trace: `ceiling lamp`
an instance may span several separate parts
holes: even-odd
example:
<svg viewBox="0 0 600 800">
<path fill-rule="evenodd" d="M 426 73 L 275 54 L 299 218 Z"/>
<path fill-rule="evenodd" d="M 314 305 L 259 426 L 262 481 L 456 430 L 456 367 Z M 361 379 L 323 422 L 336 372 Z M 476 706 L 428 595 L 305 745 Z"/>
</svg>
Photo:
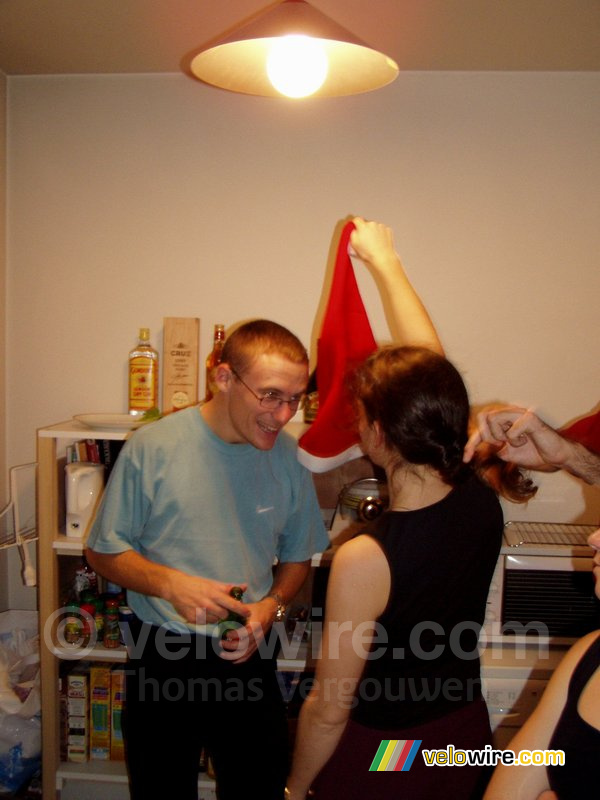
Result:
<svg viewBox="0 0 600 800">
<path fill-rule="evenodd" d="M 389 57 L 371 48 L 347 30 L 303 0 L 283 0 L 254 16 L 251 20 L 197 54 L 191 62 L 191 72 L 202 81 L 230 91 L 254 95 L 300 97 L 312 96 L 329 97 L 358 94 L 382 87 L 395 79 L 399 71 L 397 64 Z"/>
</svg>

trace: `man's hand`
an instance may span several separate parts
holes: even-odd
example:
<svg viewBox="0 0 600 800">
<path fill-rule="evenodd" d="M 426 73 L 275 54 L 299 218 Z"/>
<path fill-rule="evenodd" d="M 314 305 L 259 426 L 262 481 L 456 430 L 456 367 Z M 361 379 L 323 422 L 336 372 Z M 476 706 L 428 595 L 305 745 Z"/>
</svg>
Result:
<svg viewBox="0 0 600 800">
<path fill-rule="evenodd" d="M 273 625 L 276 604 L 272 597 L 266 597 L 256 603 L 245 604 L 244 608 L 249 610 L 249 616 L 245 626 L 228 631 L 225 639 L 221 641 L 222 651 L 220 655 L 223 659 L 240 663 L 248 660 L 256 651 Z"/>
<path fill-rule="evenodd" d="M 188 575 L 178 571 L 171 571 L 168 576 L 162 596 L 172 604 L 177 612 L 183 617 L 186 622 L 197 624 L 211 624 L 223 619 L 232 611 L 247 619 L 250 614 L 249 606 L 233 598 L 230 593 L 232 588 L 237 584 L 224 583 L 210 579 Z M 247 584 L 240 584 L 240 588 L 246 590 Z"/>
<path fill-rule="evenodd" d="M 246 605 L 233 598 L 230 593 L 234 586 L 239 585 L 245 592 L 247 584 L 227 583 L 188 574 L 178 569 L 157 563 L 132 550 L 127 550 L 114 554 L 105 554 L 86 548 L 86 557 L 90 565 L 98 574 L 119 585 L 145 595 L 162 598 L 169 601 L 186 622 L 194 624 L 216 623 L 225 617 L 232 611 L 246 618 L 249 613 Z"/>
</svg>

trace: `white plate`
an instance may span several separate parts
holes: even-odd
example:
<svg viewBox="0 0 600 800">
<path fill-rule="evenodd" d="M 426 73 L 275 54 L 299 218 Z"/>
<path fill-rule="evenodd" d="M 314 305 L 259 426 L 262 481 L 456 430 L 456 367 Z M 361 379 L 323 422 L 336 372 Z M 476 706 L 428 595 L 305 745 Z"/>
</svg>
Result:
<svg viewBox="0 0 600 800">
<path fill-rule="evenodd" d="M 126 414 L 108 413 L 110 414 L 86 414 L 76 415 L 73 417 L 87 427 L 98 430 L 132 430 L 146 423 L 146 422 Z"/>
</svg>

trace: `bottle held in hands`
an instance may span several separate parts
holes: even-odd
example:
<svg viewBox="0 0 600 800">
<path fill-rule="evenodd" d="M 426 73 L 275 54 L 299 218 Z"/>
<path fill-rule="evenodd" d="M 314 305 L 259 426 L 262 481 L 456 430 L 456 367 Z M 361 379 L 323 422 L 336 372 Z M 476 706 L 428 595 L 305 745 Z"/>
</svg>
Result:
<svg viewBox="0 0 600 800">
<path fill-rule="evenodd" d="M 229 631 L 236 630 L 244 626 L 246 621 L 245 618 L 235 612 L 230 611 L 227 617 L 218 623 L 219 627 L 220 638 L 223 640 L 227 638 Z M 243 597 L 243 591 L 239 586 L 235 586 L 230 590 L 230 595 L 235 599 L 241 602 Z"/>
</svg>

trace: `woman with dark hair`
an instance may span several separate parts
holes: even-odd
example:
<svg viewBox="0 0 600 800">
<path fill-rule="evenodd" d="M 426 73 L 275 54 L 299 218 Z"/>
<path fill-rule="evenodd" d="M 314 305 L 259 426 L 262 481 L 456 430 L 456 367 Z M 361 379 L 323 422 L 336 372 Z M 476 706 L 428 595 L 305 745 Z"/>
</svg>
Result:
<svg viewBox="0 0 600 800">
<path fill-rule="evenodd" d="M 476 463 L 464 464 L 462 455 L 467 442 L 470 410 L 466 388 L 456 368 L 444 356 L 422 347 L 389 347 L 377 352 L 359 369 L 356 378 L 358 423 L 363 451 L 387 474 L 390 508 L 368 529 L 340 547 L 333 559 L 328 588 L 321 654 L 313 687 L 301 710 L 293 765 L 286 790 L 288 800 L 303 800 L 311 787 L 318 800 L 404 797 L 416 800 L 444 797 L 460 800 L 481 797 L 488 775 L 482 766 L 430 766 L 417 750 L 481 750 L 492 743 L 488 714 L 482 697 L 477 639 L 484 617 L 488 590 L 501 545 L 503 517 L 497 494 L 486 482 Z M 530 482 L 511 481 L 512 498 L 527 499 L 534 490 Z M 407 743 L 414 742 L 409 763 L 397 757 Z"/>
</svg>

